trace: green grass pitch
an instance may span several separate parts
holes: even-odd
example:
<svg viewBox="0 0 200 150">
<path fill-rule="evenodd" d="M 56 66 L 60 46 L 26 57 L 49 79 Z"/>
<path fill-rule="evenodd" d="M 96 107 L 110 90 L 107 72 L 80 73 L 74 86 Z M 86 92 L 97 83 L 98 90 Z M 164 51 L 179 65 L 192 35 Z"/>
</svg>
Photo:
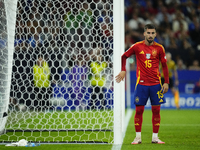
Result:
<svg viewBox="0 0 200 150">
<path fill-rule="evenodd" d="M 193 110 L 166 110 L 162 109 L 161 112 L 161 124 L 159 132 L 159 136 L 161 140 L 165 141 L 165 144 L 151 144 L 152 129 L 151 118 L 152 115 L 151 110 L 145 110 L 144 113 L 142 131 L 142 144 L 136 145 L 130 145 L 135 136 L 134 122 L 134 111 L 128 125 L 124 140 L 121 149 L 124 150 L 130 150 L 134 149 L 141 150 L 179 150 L 196 150 L 200 149 L 200 110 L 197 109 Z M 42 144 L 41 146 L 37 147 L 30 148 L 30 149 L 51 150 L 89 150 L 96 150 L 94 149 L 103 150 L 112 150 L 112 144 Z M 9 149 L 17 149 L 24 150 L 28 148 L 24 147 L 5 147 L 4 145 L 0 145 L 0 150 Z"/>
<path fill-rule="evenodd" d="M 130 144 L 133 140 L 135 138 L 134 123 L 133 124 L 134 118 L 134 112 L 127 128 L 126 135 L 122 146 L 122 150 L 130 150 L 134 148 L 135 149 L 140 150 L 196 150 L 200 149 L 200 110 L 163 110 L 165 109 L 161 110 L 161 123 L 158 136 L 161 140 L 165 142 L 165 144 L 153 144 L 151 143 L 152 135 L 152 126 L 151 122 L 152 115 L 151 110 L 145 110 L 144 113 L 142 131 L 142 144 L 136 145 L 132 145 Z"/>
<path fill-rule="evenodd" d="M 0 141 L 18 141 L 21 139 L 26 139 L 27 141 L 46 142 L 51 142 L 49 143 L 55 142 L 54 143 L 59 141 L 72 143 L 79 142 L 91 143 L 91 142 L 111 143 L 113 140 L 113 111 L 111 110 L 103 111 L 68 111 L 62 112 L 58 111 L 54 112 L 38 112 L 40 113 L 32 112 L 11 112 L 8 118 L 7 125 L 7 134 L 1 135 L 0 137 Z M 32 132 L 22 132 L 21 129 L 31 131 L 37 129 L 36 131 Z M 16 132 L 11 131 L 13 128 Z M 40 131 L 44 129 L 46 131 Z"/>
</svg>

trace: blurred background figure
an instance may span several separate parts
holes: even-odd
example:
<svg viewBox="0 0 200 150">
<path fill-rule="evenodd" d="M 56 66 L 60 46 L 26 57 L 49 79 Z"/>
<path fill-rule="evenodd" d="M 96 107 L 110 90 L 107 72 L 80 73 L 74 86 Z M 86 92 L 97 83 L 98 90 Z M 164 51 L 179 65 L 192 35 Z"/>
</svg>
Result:
<svg viewBox="0 0 200 150">
<path fill-rule="evenodd" d="M 186 70 L 187 68 L 185 64 L 184 64 L 182 59 L 178 59 L 177 64 L 177 70 Z"/>
<path fill-rule="evenodd" d="M 71 84 L 73 88 L 73 93 L 71 97 L 72 98 L 74 99 L 74 104 L 76 108 L 76 110 L 85 110 L 87 106 L 87 103 L 84 96 L 85 95 L 87 90 L 85 84 L 86 81 L 87 83 L 88 66 L 87 68 L 86 62 L 83 57 L 83 55 L 78 55 L 74 65 L 71 72 L 73 76 L 73 78 L 71 80 Z"/>
<path fill-rule="evenodd" d="M 200 71 L 199 62 L 198 60 L 194 60 L 191 66 L 190 65 L 188 69 L 191 70 Z"/>
<path fill-rule="evenodd" d="M 172 57 L 171 54 L 172 53 L 166 52 L 166 56 L 168 69 L 169 73 L 169 87 L 174 97 L 175 103 L 176 108 L 179 109 L 179 92 L 178 87 L 179 83 L 177 69 L 175 62 L 170 58 Z M 164 82 L 164 75 L 162 71 L 161 73 L 161 79 L 163 85 Z"/>
<path fill-rule="evenodd" d="M 200 79 L 199 77 L 199 81 L 195 83 L 195 85 L 193 89 L 193 93 L 196 94 L 200 94 Z"/>
<path fill-rule="evenodd" d="M 33 67 L 34 85 L 34 92 L 36 95 L 36 100 L 34 102 L 34 107 L 35 105 L 36 109 L 41 110 L 47 109 L 47 106 L 49 106 L 49 100 L 52 96 L 52 90 L 50 78 L 50 69 L 48 64 L 45 60 L 43 55 L 39 55 L 36 63 Z"/>
<path fill-rule="evenodd" d="M 103 109 L 106 103 L 105 98 L 105 94 L 106 86 L 105 88 L 106 80 L 106 75 L 105 70 L 108 66 L 107 61 L 106 63 L 105 59 L 102 54 L 103 50 L 102 50 L 101 46 L 99 46 L 94 50 L 93 55 L 93 60 L 90 65 L 90 67 L 92 74 L 89 74 L 89 78 L 92 86 L 91 91 L 92 89 L 91 101 L 89 105 L 91 106 L 91 109 Z"/>
</svg>

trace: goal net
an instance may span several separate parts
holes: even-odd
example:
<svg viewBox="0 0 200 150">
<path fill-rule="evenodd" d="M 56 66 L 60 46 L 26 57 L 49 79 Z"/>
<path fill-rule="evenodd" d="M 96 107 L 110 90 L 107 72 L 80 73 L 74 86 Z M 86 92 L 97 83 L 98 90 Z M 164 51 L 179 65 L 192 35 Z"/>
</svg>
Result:
<svg viewBox="0 0 200 150">
<path fill-rule="evenodd" d="M 0 126 L 1 131 L 0 138 L 1 143 L 16 141 L 23 139 L 34 142 L 47 143 L 113 143 L 113 62 L 113 0 L 16 0 L 17 2 L 10 0 L 0 0 L 0 11 L 1 15 L 0 34 L 0 47 L 1 51 L 0 66 L 0 119 L 5 121 Z M 6 13 L 6 9 L 12 12 L 13 16 Z M 8 23 L 8 20 L 16 21 L 16 23 Z M 7 33 L 14 37 L 9 39 Z M 14 46 L 14 51 L 9 50 Z M 10 6 L 13 6 L 13 10 L 10 10 Z M 10 31 L 15 31 L 13 35 Z M 11 78 L 11 84 L 8 82 Z M 8 77 L 10 70 L 10 78 Z"/>
</svg>

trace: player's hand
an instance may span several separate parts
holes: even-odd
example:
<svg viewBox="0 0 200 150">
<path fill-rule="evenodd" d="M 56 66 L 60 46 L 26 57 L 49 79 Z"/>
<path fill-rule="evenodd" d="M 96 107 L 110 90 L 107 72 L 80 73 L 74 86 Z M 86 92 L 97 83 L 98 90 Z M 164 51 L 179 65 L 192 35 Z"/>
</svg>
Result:
<svg viewBox="0 0 200 150">
<path fill-rule="evenodd" d="M 163 91 L 163 95 L 164 94 L 168 91 L 169 87 L 170 86 L 166 83 L 164 83 L 161 90 Z"/>
<path fill-rule="evenodd" d="M 126 72 L 127 71 L 122 71 L 114 78 L 116 78 L 116 82 L 119 83 L 125 78 Z"/>
</svg>

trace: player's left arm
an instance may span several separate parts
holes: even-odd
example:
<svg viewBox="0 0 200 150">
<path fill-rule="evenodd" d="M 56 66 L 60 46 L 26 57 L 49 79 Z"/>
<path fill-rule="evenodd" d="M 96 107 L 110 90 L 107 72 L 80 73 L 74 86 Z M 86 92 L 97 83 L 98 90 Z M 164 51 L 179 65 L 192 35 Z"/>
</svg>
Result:
<svg viewBox="0 0 200 150">
<path fill-rule="evenodd" d="M 168 91 L 169 87 L 169 76 L 167 64 L 166 62 L 161 62 L 164 76 L 164 83 L 161 90 L 163 91 L 163 95 L 164 94 Z"/>
<path fill-rule="evenodd" d="M 162 49 L 160 53 L 160 59 L 163 71 L 164 77 L 164 83 L 162 87 L 163 94 L 164 94 L 168 91 L 169 87 L 169 74 L 168 69 L 167 62 L 165 54 L 165 51 L 163 47 L 162 48 Z"/>
</svg>

